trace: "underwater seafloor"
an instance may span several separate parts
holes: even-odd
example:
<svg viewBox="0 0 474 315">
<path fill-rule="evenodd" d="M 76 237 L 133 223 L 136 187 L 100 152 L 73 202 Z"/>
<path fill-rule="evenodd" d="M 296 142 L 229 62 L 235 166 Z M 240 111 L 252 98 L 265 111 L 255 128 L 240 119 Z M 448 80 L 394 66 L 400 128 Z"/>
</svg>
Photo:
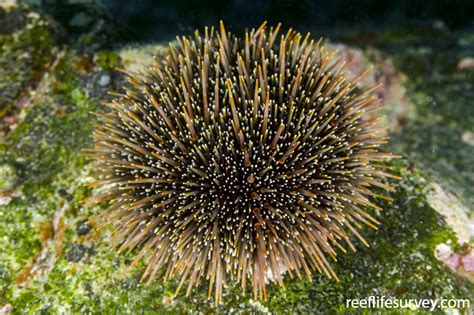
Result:
<svg viewBox="0 0 474 315">
<path fill-rule="evenodd" d="M 285 288 L 270 284 L 267 301 L 253 301 L 250 293 L 244 296 L 236 284 L 224 289 L 223 304 L 216 307 L 207 297 L 207 285 L 202 283 L 188 298 L 182 293 L 175 296 L 176 281 L 162 283 L 159 278 L 148 285 L 139 282 L 145 264 L 127 268 L 135 254 L 118 254 L 110 244 L 110 230 L 89 225 L 86 220 L 101 210 L 101 206 L 87 207 L 80 202 L 92 192 L 84 183 L 90 181 L 90 171 L 81 149 L 91 146 L 93 111 L 106 111 L 99 101 L 109 98 L 107 90 L 120 90 L 124 83 L 123 75 L 115 71 L 115 66 L 135 70 L 150 63 L 152 54 L 162 49 L 160 44 L 115 45 L 107 22 L 99 18 L 78 36 L 72 36 L 50 17 L 25 7 L 9 4 L 0 6 L 0 313 L 185 313 L 189 312 L 218 313 L 320 313 L 355 311 L 346 307 L 345 300 L 378 295 L 401 298 L 468 299 L 474 303 L 474 103 L 474 30 L 451 31 L 440 23 L 416 27 L 394 27 L 380 30 L 335 32 L 325 41 L 351 63 L 354 74 L 372 64 L 375 68 L 366 81 L 385 83 L 379 94 L 386 106 L 384 123 L 388 124 L 391 139 L 386 149 L 404 157 L 390 163 L 393 172 L 403 179 L 394 183 L 393 202 L 382 204 L 384 210 L 379 216 L 381 224 L 377 231 L 364 228 L 363 235 L 371 245 L 368 249 L 358 244 L 358 252 L 341 255 L 334 267 L 341 281 L 336 282 L 316 274 L 312 280 L 285 278 Z M 73 23 L 84 23 L 84 16 Z"/>
</svg>

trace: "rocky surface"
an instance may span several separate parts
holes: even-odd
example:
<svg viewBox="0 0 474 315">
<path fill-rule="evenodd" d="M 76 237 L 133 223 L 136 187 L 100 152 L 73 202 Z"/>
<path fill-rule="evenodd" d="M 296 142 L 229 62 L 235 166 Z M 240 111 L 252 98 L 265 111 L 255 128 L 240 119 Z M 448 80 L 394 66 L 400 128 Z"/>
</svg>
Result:
<svg viewBox="0 0 474 315">
<path fill-rule="evenodd" d="M 386 119 L 392 139 L 386 148 L 404 157 L 388 165 L 403 179 L 390 183 L 397 189 L 391 195 L 393 202 L 382 204 L 384 211 L 376 214 L 382 223 L 378 230 L 364 229 L 363 234 L 372 247 L 357 246 L 358 252 L 342 255 L 334 267 L 341 281 L 337 283 L 316 274 L 312 279 L 286 279 L 286 288 L 270 285 L 267 302 L 253 301 L 234 284 L 226 288 L 222 305 L 216 307 L 207 297 L 205 283 L 193 291 L 190 297 L 173 294 L 177 284 L 173 281 L 163 283 L 158 279 L 148 285 L 138 282 L 145 265 L 128 268 L 134 253 L 118 254 L 110 243 L 110 230 L 87 222 L 90 217 L 101 210 L 100 206 L 89 207 L 80 202 L 92 192 L 85 184 L 92 179 L 82 149 L 91 145 L 92 111 L 105 112 L 99 101 L 109 98 L 107 91 L 120 89 L 124 84 L 123 75 L 113 70 L 116 66 L 136 71 L 150 63 L 152 55 L 164 48 L 157 44 L 111 46 L 100 26 L 81 29 L 80 36 L 70 38 L 58 23 L 43 15 L 14 5 L 0 7 L 0 252 L 0 313 L 136 313 L 166 311 L 171 313 L 200 312 L 210 313 L 229 312 L 265 313 L 280 312 L 346 311 L 346 298 L 363 298 L 375 294 L 401 298 L 465 298 L 473 300 L 474 285 L 469 274 L 472 263 L 472 228 L 474 205 L 474 146 L 469 143 L 474 124 L 473 93 L 474 71 L 467 64 L 474 47 L 474 32 L 451 32 L 434 28 L 414 30 L 396 29 L 368 35 L 354 33 L 330 38 L 332 48 L 338 48 L 343 57 L 353 61 L 349 71 L 357 74 L 371 64 L 374 68 L 365 84 L 385 83 L 379 94 L 386 106 Z M 94 23 L 75 18 L 73 28 Z"/>
</svg>

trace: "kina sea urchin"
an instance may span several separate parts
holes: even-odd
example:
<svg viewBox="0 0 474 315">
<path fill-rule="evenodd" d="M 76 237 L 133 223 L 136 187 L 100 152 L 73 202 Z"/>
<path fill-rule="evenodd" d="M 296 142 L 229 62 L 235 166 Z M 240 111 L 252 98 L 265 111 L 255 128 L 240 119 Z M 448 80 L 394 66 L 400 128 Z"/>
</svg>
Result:
<svg viewBox="0 0 474 315">
<path fill-rule="evenodd" d="M 139 248 L 139 253 L 132 266 L 146 255 L 148 264 L 143 277 L 152 280 L 160 269 L 165 269 L 165 278 L 177 275 L 181 277 L 178 291 L 188 279 L 188 293 L 204 277 L 209 283 L 209 295 L 215 290 L 215 303 L 221 302 L 223 285 L 228 277 L 237 279 L 245 291 L 246 281 L 252 281 L 254 297 L 265 298 L 265 284 L 269 278 L 281 284 L 283 271 L 300 276 L 316 269 L 331 278 L 338 279 L 327 259 L 336 259 L 336 247 L 343 251 L 342 242 L 352 249 L 351 234 L 367 245 L 357 230 L 362 223 L 375 228 L 378 223 L 364 208 L 380 209 L 368 199 L 380 196 L 372 192 L 372 187 L 391 188 L 379 180 L 387 176 L 380 161 L 392 156 L 377 149 L 385 141 L 384 130 L 376 126 L 377 118 L 372 114 L 380 107 L 372 92 L 376 89 L 363 89 L 357 85 L 358 78 L 349 83 L 343 71 L 344 63 L 318 43 L 291 30 L 279 37 L 279 26 L 267 30 L 265 24 L 240 38 L 227 33 L 222 24 L 219 32 L 206 28 L 203 36 L 197 32 L 193 37 L 178 38 L 145 73 L 129 75 L 130 87 L 108 104 L 112 111 L 100 116 L 94 135 L 95 146 L 91 151 L 98 179 L 93 185 L 101 186 L 105 192 L 92 198 L 93 202 L 110 201 L 105 217 L 115 225 L 115 238 L 121 245 L 120 250 Z"/>
</svg>

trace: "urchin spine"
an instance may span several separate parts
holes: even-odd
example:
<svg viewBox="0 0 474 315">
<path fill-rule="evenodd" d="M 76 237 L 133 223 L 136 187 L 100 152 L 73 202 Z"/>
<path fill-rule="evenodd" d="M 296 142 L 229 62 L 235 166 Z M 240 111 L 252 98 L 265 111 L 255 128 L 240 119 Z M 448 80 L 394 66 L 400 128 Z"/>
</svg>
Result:
<svg viewBox="0 0 474 315">
<path fill-rule="evenodd" d="M 92 185 L 106 187 L 106 192 L 91 198 L 93 202 L 111 201 L 104 215 L 114 226 L 114 235 L 122 250 L 141 249 L 132 265 L 147 255 L 148 266 L 142 277 L 151 281 L 159 270 L 165 269 L 165 278 L 181 276 L 178 291 L 188 279 L 188 293 L 204 277 L 209 283 L 209 296 L 215 287 L 215 303 L 221 302 L 223 289 L 228 277 L 237 279 L 245 290 L 247 280 L 251 281 L 255 298 L 266 298 L 265 284 L 269 277 L 283 286 L 281 270 L 286 269 L 291 276 L 311 275 L 313 269 L 331 278 L 338 279 L 327 258 L 336 259 L 336 247 L 344 252 L 343 242 L 354 251 L 350 233 L 367 245 L 358 231 L 363 223 L 375 229 L 379 222 L 366 212 L 365 208 L 381 209 L 370 200 L 380 196 L 372 192 L 371 186 L 392 190 L 380 180 L 391 175 L 384 172 L 380 161 L 393 156 L 378 149 L 387 139 L 373 114 L 381 107 L 373 95 L 374 88 L 362 89 L 356 80 L 347 81 L 344 71 L 345 64 L 325 49 L 320 40 L 316 42 L 291 30 L 278 38 L 280 25 L 267 31 L 265 23 L 240 39 L 226 32 L 221 22 L 220 32 L 206 28 L 203 37 L 197 31 L 193 37 L 183 37 L 171 44 L 168 53 L 157 57 L 153 66 L 144 73 L 129 75 L 130 88 L 107 105 L 112 109 L 107 115 L 101 115 L 94 134 L 95 147 L 90 151 L 99 180 Z"/>
</svg>

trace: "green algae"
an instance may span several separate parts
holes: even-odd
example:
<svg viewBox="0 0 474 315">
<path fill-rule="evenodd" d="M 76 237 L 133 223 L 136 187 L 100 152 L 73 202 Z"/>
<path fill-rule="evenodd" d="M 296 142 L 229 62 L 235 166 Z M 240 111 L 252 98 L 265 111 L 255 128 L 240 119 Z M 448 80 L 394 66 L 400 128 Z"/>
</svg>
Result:
<svg viewBox="0 0 474 315">
<path fill-rule="evenodd" d="M 14 25 L 13 32 L 4 34 L 0 33 L 0 112 L 2 115 L 11 114 L 13 104 L 22 94 L 28 88 L 34 87 L 39 80 L 49 64 L 52 60 L 52 55 L 56 40 L 50 21 L 36 14 L 28 14 L 28 11 L 21 9 L 14 9 L 13 11 L 6 14 L 19 16 L 20 20 L 26 20 L 27 25 L 19 25 L 19 29 Z M 2 18 L 6 19 L 6 15 Z"/>
<path fill-rule="evenodd" d="M 0 166 L 0 192 L 4 190 L 9 190 L 14 188 L 16 184 L 17 180 L 16 172 L 14 168 L 10 165 L 6 164 Z"/>
<path fill-rule="evenodd" d="M 90 91 L 85 85 L 89 77 L 103 72 L 95 69 L 86 74 L 78 73 L 75 64 L 80 57 L 75 50 L 66 50 L 54 56 L 57 61 L 54 69 L 50 69 L 48 81 L 43 84 L 40 97 L 36 98 L 32 106 L 23 110 L 25 117 L 18 127 L 9 134 L 1 149 L 0 160 L 10 170 L 15 170 L 14 180 L 15 186 L 21 193 L 19 197 L 14 197 L 7 205 L 0 207 L 0 247 L 4 253 L 0 259 L 0 304 L 14 303 L 16 311 L 23 310 L 33 312 L 47 309 L 46 305 L 52 303 L 49 293 L 50 284 L 23 280 L 28 277 L 28 266 L 34 263 L 35 255 L 43 248 L 40 234 L 41 225 L 45 222 L 51 222 L 56 212 L 66 201 L 69 205 L 68 211 L 65 215 L 67 224 L 69 216 L 80 216 L 82 210 L 81 203 L 85 196 L 90 194 L 90 189 L 80 185 L 81 174 L 87 174 L 85 167 L 86 159 L 80 151 L 91 143 L 92 121 L 94 117 L 90 112 L 96 110 L 99 99 L 103 97 L 105 90 L 90 97 Z M 10 172 L 5 171 L 2 180 L 10 189 L 13 176 Z M 68 254 L 68 237 L 62 255 Z M 36 306 L 37 301 L 41 301 L 42 309 Z M 65 235 L 73 233 L 69 227 Z M 87 210 L 83 214 L 87 216 Z"/>
<path fill-rule="evenodd" d="M 94 62 L 104 70 L 112 70 L 120 65 L 120 57 L 118 53 L 114 51 L 106 50 L 104 50 L 99 52 L 95 55 Z"/>
<path fill-rule="evenodd" d="M 308 285 L 307 289 L 316 292 L 309 300 L 312 306 L 306 309 L 331 309 L 345 303 L 345 299 L 362 298 L 372 295 L 384 295 L 388 297 L 409 298 L 472 297 L 472 285 L 465 283 L 461 286 L 459 280 L 448 272 L 433 256 L 436 245 L 442 242 L 450 244 L 456 244 L 456 238 L 452 231 L 444 225 L 434 210 L 427 205 L 424 189 L 425 185 L 419 174 L 407 171 L 408 164 L 398 162 L 397 173 L 401 175 L 403 179 L 397 186 L 397 192 L 392 194 L 393 204 L 384 204 L 383 211 L 380 215 L 381 224 L 378 231 L 365 230 L 363 235 L 371 246 L 370 248 L 362 248 L 358 253 L 341 256 L 335 270 L 341 280 L 337 285 L 324 278 L 320 277 Z M 288 309 L 297 305 L 280 304 L 283 299 L 277 295 L 273 300 L 279 306 L 278 310 Z"/>
<path fill-rule="evenodd" d="M 412 171 L 410 165 L 405 162 L 397 162 L 393 168 L 403 178 L 393 196 L 393 204 L 384 204 L 384 210 L 379 216 L 382 223 L 378 231 L 364 229 L 364 236 L 371 245 L 369 249 L 357 244 L 358 253 L 342 255 L 334 265 L 341 282 L 330 280 L 316 273 L 312 281 L 305 277 L 301 280 L 285 278 L 286 289 L 272 284 L 268 290 L 268 301 L 259 303 L 252 302 L 250 291 L 244 297 L 235 283 L 226 289 L 223 305 L 216 307 L 207 298 L 207 285 L 202 285 L 187 298 L 183 292 L 174 298 L 174 291 L 177 285 L 175 281 L 161 282 L 160 277 L 149 285 L 140 283 L 139 278 L 145 267 L 143 262 L 129 271 L 128 266 L 134 254 L 118 254 L 108 244 L 108 230 L 97 237 L 89 235 L 96 231 L 92 228 L 85 238 L 77 233 L 77 218 L 89 215 L 80 211 L 74 218 L 70 216 L 64 254 L 59 259 L 50 273 L 45 291 L 41 294 L 31 289 L 19 291 L 11 303 L 31 310 L 57 312 L 63 309 L 74 313 L 85 312 L 114 312 L 127 313 L 139 310 L 143 312 L 164 311 L 171 313 L 184 313 L 191 310 L 212 313 L 227 311 L 251 313 L 267 309 L 273 312 L 284 313 L 288 310 L 305 313 L 320 310 L 345 311 L 345 299 L 362 298 L 375 294 L 401 298 L 472 298 L 473 285 L 459 279 L 439 263 L 433 255 L 436 246 L 440 242 L 456 245 L 456 237 L 432 208 L 427 205 L 425 194 L 425 183 L 420 174 Z M 79 245 L 90 250 L 71 260 L 68 254 Z"/>
<path fill-rule="evenodd" d="M 474 107 L 470 105 L 474 96 L 473 84 L 474 80 L 474 70 L 460 70 L 456 67 L 461 59 L 471 54 L 474 48 L 472 33 L 466 32 L 455 33 L 431 31 L 424 36 L 416 37 L 407 42 L 392 43 L 389 39 L 385 39 L 384 45 L 386 53 L 393 57 L 395 63 L 408 77 L 406 87 L 416 110 L 415 115 L 402 130 L 392 136 L 392 148 L 404 154 L 434 175 L 436 180 L 442 183 L 464 199 L 474 212 L 474 197 L 474 146 L 462 140 L 463 132 L 474 132 Z"/>
</svg>

